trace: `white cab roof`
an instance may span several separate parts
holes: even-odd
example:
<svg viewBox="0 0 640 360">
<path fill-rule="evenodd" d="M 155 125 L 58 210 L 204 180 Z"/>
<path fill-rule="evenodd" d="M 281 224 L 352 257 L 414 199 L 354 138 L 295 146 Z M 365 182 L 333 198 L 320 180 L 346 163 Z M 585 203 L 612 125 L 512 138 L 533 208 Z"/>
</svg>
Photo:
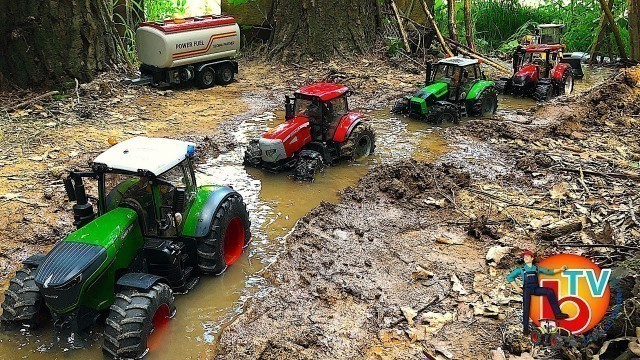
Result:
<svg viewBox="0 0 640 360">
<path fill-rule="evenodd" d="M 147 170 L 157 176 L 165 172 L 181 162 L 186 158 L 189 145 L 196 147 L 193 143 L 178 140 L 163 138 L 134 137 L 114 145 L 95 159 L 93 163 L 104 164 L 110 169 L 136 172 L 139 170 Z"/>
<path fill-rule="evenodd" d="M 462 57 L 456 56 L 455 57 L 451 57 L 443 59 L 437 62 L 440 64 L 450 64 L 458 66 L 465 66 L 479 63 L 480 62 L 476 59 L 466 58 Z"/>
</svg>

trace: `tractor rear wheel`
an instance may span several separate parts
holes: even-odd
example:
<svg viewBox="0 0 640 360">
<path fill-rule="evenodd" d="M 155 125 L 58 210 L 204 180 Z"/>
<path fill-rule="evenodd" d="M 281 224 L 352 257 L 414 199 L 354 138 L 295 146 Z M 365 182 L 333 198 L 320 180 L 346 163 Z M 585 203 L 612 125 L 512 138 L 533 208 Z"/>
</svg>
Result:
<svg viewBox="0 0 640 360">
<path fill-rule="evenodd" d="M 535 91 L 533 94 L 533 98 L 537 101 L 546 101 L 550 100 L 553 96 L 553 88 L 551 84 L 540 84 L 536 86 Z"/>
<path fill-rule="evenodd" d="M 247 165 L 256 167 L 259 166 L 262 160 L 261 155 L 261 151 L 259 145 L 259 140 L 251 140 L 247 146 L 244 155 L 244 164 Z"/>
<path fill-rule="evenodd" d="M 450 103 L 440 103 L 433 106 L 430 110 L 426 116 L 427 122 L 435 124 L 441 124 L 445 122 L 454 123 L 458 123 L 460 119 L 460 114 L 456 106 Z"/>
<path fill-rule="evenodd" d="M 574 84 L 574 79 L 571 71 L 570 70 L 566 70 L 563 75 L 562 80 L 558 86 L 559 86 L 558 93 L 561 95 L 570 94 L 573 92 Z"/>
<path fill-rule="evenodd" d="M 37 326 L 42 305 L 42 297 L 36 284 L 32 273 L 32 269 L 25 266 L 17 271 L 13 278 L 10 281 L 9 288 L 4 292 L 5 297 L 1 306 L 3 310 L 0 320 L 3 322 L 31 326 Z"/>
<path fill-rule="evenodd" d="M 562 336 L 561 336 L 558 334 L 554 334 L 550 336 L 549 343 L 551 346 L 552 347 L 556 349 L 561 349 L 563 346 L 564 340 L 563 342 Z"/>
<path fill-rule="evenodd" d="M 234 69 L 232 65 L 228 63 L 224 63 L 217 66 L 215 74 L 216 76 L 216 83 L 219 85 L 228 85 L 233 81 L 234 77 Z"/>
<path fill-rule="evenodd" d="M 470 108 L 469 114 L 473 116 L 489 116 L 495 114 L 498 104 L 497 93 L 495 87 L 489 87 L 484 89 Z"/>
<path fill-rule="evenodd" d="M 197 248 L 198 260 L 198 266 L 201 272 L 208 274 L 213 274 L 218 275 L 224 272 L 226 268 L 236 262 L 242 254 L 243 249 L 247 246 L 251 236 L 249 216 L 241 197 L 237 194 L 229 197 L 221 204 L 212 221 L 211 228 L 208 235 L 204 238 L 199 240 Z"/>
<path fill-rule="evenodd" d="M 196 74 L 196 81 L 199 88 L 204 89 L 212 87 L 215 83 L 216 74 L 213 68 L 209 66 L 206 66 Z"/>
<path fill-rule="evenodd" d="M 150 350 L 159 344 L 162 331 L 167 326 L 168 322 L 175 312 L 174 299 L 172 291 L 168 285 L 163 283 L 157 283 L 147 290 L 133 289 L 125 289 L 116 294 L 115 300 L 106 319 L 104 334 L 103 352 L 114 358 L 138 359 L 142 357 Z"/>
<path fill-rule="evenodd" d="M 369 123 L 361 123 L 355 127 L 349 135 L 349 137 L 341 148 L 341 157 L 348 159 L 351 161 L 356 161 L 368 156 L 373 153 L 374 153 L 376 145 L 375 141 L 376 139 L 374 131 L 372 127 Z"/>
</svg>

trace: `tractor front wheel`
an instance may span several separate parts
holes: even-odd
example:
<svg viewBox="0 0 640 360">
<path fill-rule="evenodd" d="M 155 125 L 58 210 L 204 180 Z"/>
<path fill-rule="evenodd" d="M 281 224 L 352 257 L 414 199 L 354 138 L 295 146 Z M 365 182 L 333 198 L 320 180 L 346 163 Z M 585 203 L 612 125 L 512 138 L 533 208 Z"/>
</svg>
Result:
<svg viewBox="0 0 640 360">
<path fill-rule="evenodd" d="M 26 266 L 17 271 L 14 277 L 10 279 L 9 288 L 4 292 L 5 297 L 1 306 L 3 310 L 0 320 L 5 323 L 18 325 L 37 326 L 42 305 L 42 297 L 36 284 L 32 273 L 32 269 Z"/>
<path fill-rule="evenodd" d="M 240 257 L 244 248 L 247 246 L 251 236 L 250 231 L 250 223 L 248 213 L 241 197 L 237 194 L 229 197 L 221 204 L 213 219 L 209 233 L 205 238 L 198 241 L 197 251 L 198 257 L 198 266 L 201 272 L 208 274 L 213 274 L 218 275 L 224 272 L 226 268 L 236 262 Z"/>
<path fill-rule="evenodd" d="M 251 140 L 248 145 L 245 151 L 244 156 L 244 164 L 249 166 L 253 166 L 255 167 L 259 166 L 262 160 L 261 155 L 261 151 L 259 145 L 259 140 Z"/>
<path fill-rule="evenodd" d="M 458 123 L 460 119 L 460 114 L 456 106 L 452 104 L 448 103 L 440 103 L 433 106 L 426 116 L 426 120 L 431 123 L 436 124 L 441 124 L 446 122 L 453 123 Z"/>
<path fill-rule="evenodd" d="M 397 114 L 407 114 L 409 111 L 409 106 L 407 101 L 403 99 L 396 102 L 391 111 L 392 113 Z"/>
<path fill-rule="evenodd" d="M 300 181 L 306 181 L 311 182 L 315 179 L 315 174 L 322 170 L 323 164 L 322 157 L 320 153 L 314 151 L 310 151 L 306 150 L 301 154 L 293 174 L 295 180 Z"/>
<path fill-rule="evenodd" d="M 372 127 L 369 123 L 361 123 L 355 127 L 349 135 L 349 137 L 341 148 L 341 156 L 352 161 L 356 161 L 368 156 L 375 152 L 376 142 L 375 144 L 376 139 L 374 131 Z"/>
<path fill-rule="evenodd" d="M 196 74 L 196 81 L 199 88 L 204 89 L 212 87 L 215 83 L 216 74 L 213 68 L 209 66 L 206 66 Z"/>
<path fill-rule="evenodd" d="M 233 66 L 228 63 L 224 63 L 217 66 L 216 71 L 216 83 L 220 85 L 228 85 L 233 81 L 235 72 Z"/>
<path fill-rule="evenodd" d="M 495 88 L 498 94 L 505 94 L 507 91 L 508 81 L 510 80 L 506 79 L 498 79 L 494 81 L 495 85 Z"/>
<path fill-rule="evenodd" d="M 543 335 L 539 328 L 534 328 L 532 329 L 531 330 L 530 337 L 532 344 L 536 345 L 540 345 L 543 341 Z"/>
<path fill-rule="evenodd" d="M 125 289 L 118 293 L 107 317 L 104 334 L 103 352 L 114 358 L 138 359 L 142 357 L 150 350 L 157 346 L 161 340 L 163 330 L 175 312 L 174 299 L 171 288 L 165 283 L 157 283 L 147 290 L 133 289 Z"/>
<path fill-rule="evenodd" d="M 489 87 L 484 90 L 480 94 L 475 102 L 471 107 L 469 113 L 473 116 L 490 116 L 496 113 L 498 104 L 497 93 L 495 87 Z"/>
<path fill-rule="evenodd" d="M 540 84 L 536 86 L 535 91 L 533 94 L 533 98 L 537 101 L 546 101 L 550 100 L 553 96 L 553 88 L 551 84 Z"/>
<path fill-rule="evenodd" d="M 549 340 L 549 344 L 555 349 L 561 349 L 563 346 L 564 340 L 563 342 L 562 336 L 561 336 L 558 334 L 552 334 Z"/>
</svg>

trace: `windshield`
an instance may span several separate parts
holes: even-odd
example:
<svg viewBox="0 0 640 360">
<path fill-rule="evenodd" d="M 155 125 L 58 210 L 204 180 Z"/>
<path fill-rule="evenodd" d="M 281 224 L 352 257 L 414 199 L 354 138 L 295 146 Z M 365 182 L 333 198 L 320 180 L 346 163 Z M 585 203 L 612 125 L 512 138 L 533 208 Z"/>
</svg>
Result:
<svg viewBox="0 0 640 360">
<path fill-rule="evenodd" d="M 445 64 L 437 64 L 435 67 L 434 75 L 433 79 L 434 81 L 443 80 L 449 80 L 453 78 L 456 73 L 456 71 L 458 67 L 453 65 Z"/>
<path fill-rule="evenodd" d="M 300 98 L 296 98 L 295 101 L 294 112 L 295 116 L 300 116 L 309 118 L 313 118 L 320 119 L 322 114 L 321 113 L 321 109 L 320 105 L 317 101 L 313 101 L 306 99 Z"/>
</svg>

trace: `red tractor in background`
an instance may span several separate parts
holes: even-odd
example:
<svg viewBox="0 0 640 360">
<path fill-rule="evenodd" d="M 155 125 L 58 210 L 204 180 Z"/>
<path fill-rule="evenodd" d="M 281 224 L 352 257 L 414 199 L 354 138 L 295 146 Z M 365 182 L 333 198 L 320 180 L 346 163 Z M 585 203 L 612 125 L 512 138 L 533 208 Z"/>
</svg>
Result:
<svg viewBox="0 0 640 360">
<path fill-rule="evenodd" d="M 538 101 L 544 101 L 556 96 L 572 93 L 574 86 L 574 78 L 583 76 L 580 60 L 563 53 L 565 45 L 561 44 L 562 24 L 542 24 L 537 27 L 536 34 L 525 37 L 524 44 L 517 47 L 513 55 L 513 63 L 514 75 L 510 78 L 501 78 L 495 81 L 496 90 L 500 93 L 508 93 L 523 96 L 531 96 Z"/>
<path fill-rule="evenodd" d="M 294 93 L 294 97 L 286 96 L 286 121 L 265 133 L 261 138 L 250 141 L 244 156 L 244 163 L 249 166 L 259 167 L 272 172 L 277 172 L 294 169 L 294 179 L 304 181 L 312 181 L 316 173 L 326 165 L 334 165 L 345 159 L 353 161 L 367 156 L 375 151 L 375 133 L 363 114 L 349 111 L 347 98 L 351 93 L 347 87 L 333 83 L 319 83 L 303 87 Z"/>
</svg>

